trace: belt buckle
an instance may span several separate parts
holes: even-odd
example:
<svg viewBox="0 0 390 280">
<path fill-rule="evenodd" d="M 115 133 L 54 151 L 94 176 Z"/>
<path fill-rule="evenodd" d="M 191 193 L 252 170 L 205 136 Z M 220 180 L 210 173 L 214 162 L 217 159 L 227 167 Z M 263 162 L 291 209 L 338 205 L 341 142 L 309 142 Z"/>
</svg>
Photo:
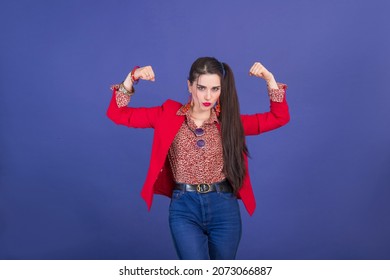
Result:
<svg viewBox="0 0 390 280">
<path fill-rule="evenodd" d="M 197 187 L 197 192 L 202 193 L 207 193 L 211 191 L 211 189 L 210 184 L 198 184 Z"/>
</svg>

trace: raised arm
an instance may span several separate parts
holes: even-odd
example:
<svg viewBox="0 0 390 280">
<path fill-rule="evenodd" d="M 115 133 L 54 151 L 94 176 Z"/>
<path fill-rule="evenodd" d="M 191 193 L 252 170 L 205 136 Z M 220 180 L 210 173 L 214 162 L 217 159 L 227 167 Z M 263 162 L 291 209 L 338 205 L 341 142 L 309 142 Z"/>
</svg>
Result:
<svg viewBox="0 0 390 280">
<path fill-rule="evenodd" d="M 112 86 L 113 94 L 107 111 L 107 115 L 114 123 L 136 128 L 153 128 L 161 112 L 161 107 L 143 108 L 137 108 L 127 107 L 130 101 L 131 97 L 135 92 L 133 85 L 141 79 L 142 80 L 155 81 L 155 77 L 154 72 L 151 66 L 147 66 L 143 67 L 135 67 L 127 76 L 123 83 Z"/>
<path fill-rule="evenodd" d="M 272 73 L 265 68 L 261 63 L 257 62 L 250 68 L 249 75 L 264 79 L 267 84 L 268 92 L 270 99 L 270 111 L 268 112 L 249 115 L 242 115 L 242 119 L 245 135 L 255 135 L 278 128 L 288 123 L 290 118 L 287 101 L 286 100 L 286 93 L 287 85 L 281 83 L 277 83 Z"/>
</svg>

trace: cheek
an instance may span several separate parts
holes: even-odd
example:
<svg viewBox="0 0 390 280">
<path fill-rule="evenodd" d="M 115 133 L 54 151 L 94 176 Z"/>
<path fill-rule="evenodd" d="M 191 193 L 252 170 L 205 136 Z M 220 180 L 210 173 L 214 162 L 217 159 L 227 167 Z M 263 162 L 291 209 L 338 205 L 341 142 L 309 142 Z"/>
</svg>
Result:
<svg viewBox="0 0 390 280">
<path fill-rule="evenodd" d="M 192 93 L 192 98 L 194 101 L 198 101 L 199 99 L 199 95 L 196 93 Z"/>
<path fill-rule="evenodd" d="M 195 94 L 195 98 L 198 100 L 202 100 L 203 96 L 204 95 L 200 92 L 197 92 L 197 94 Z"/>
</svg>

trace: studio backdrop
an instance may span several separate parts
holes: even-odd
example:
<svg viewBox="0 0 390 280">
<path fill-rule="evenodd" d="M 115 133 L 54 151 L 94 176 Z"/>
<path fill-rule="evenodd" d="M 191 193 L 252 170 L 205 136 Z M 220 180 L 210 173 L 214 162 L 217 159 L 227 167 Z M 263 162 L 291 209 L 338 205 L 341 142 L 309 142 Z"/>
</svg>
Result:
<svg viewBox="0 0 390 280">
<path fill-rule="evenodd" d="M 170 199 L 156 195 L 150 212 L 140 195 L 149 163 L 153 133 L 152 129 L 131 129 L 116 125 L 105 116 L 112 93 L 109 86 L 122 82 L 134 66 L 152 65 L 156 75 L 156 82 L 139 82 L 131 106 L 158 106 L 168 99 L 187 102 L 187 77 L 192 61 L 201 56 L 213 56 L 230 65 L 234 72 L 242 113 L 248 114 L 269 111 L 269 103 L 265 81 L 248 76 L 249 68 L 258 60 L 272 72 L 278 81 L 288 84 L 287 97 L 291 115 L 291 122 L 280 129 L 247 139 L 250 154 L 249 169 L 257 203 L 255 214 L 250 217 L 240 201 L 243 224 L 243 234 L 237 257 L 241 259 L 390 259 L 390 253 L 390 109 L 389 79 L 390 75 L 388 1 L 253 1 L 129 1 L 74 1 L 17 0 L 1 2 L 0 11 L 0 259 L 176 259 L 168 224 L 168 210 Z"/>
</svg>

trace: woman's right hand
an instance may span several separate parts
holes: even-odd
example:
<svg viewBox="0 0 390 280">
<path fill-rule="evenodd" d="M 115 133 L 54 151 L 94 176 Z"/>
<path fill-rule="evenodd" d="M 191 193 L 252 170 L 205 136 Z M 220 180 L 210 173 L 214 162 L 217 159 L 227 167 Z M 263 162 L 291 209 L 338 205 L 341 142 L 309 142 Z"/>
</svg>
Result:
<svg viewBox="0 0 390 280">
<path fill-rule="evenodd" d="M 155 75 L 153 70 L 151 66 L 145 66 L 143 67 L 137 68 L 134 73 L 134 79 L 136 80 L 140 79 L 142 80 L 155 81 Z M 133 81 L 131 75 L 131 71 L 127 76 L 124 82 L 124 85 L 126 89 L 131 89 L 133 85 Z"/>
</svg>

